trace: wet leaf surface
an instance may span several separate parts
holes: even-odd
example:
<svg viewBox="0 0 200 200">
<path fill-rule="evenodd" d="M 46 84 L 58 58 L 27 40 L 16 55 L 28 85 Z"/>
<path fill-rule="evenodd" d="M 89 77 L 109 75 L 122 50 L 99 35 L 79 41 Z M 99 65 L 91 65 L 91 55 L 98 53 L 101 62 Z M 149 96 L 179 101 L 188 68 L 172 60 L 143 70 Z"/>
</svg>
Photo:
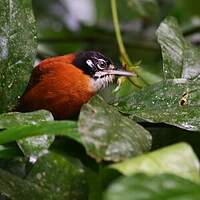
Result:
<svg viewBox="0 0 200 200">
<path fill-rule="evenodd" d="M 171 174 L 165 174 L 153 177 L 142 174 L 138 174 L 133 176 L 127 177 L 123 177 L 119 179 L 110 185 L 106 193 L 105 192 L 104 200 L 146 200 L 164 199 L 183 200 L 189 199 L 192 200 L 199 200 L 200 196 L 200 185 Z"/>
<path fill-rule="evenodd" d="M 175 18 L 169 17 L 168 16 L 161 24 L 157 31 L 157 35 L 159 44 L 161 45 L 163 60 L 163 67 L 164 77 L 167 79 L 183 78 L 188 79 L 192 79 L 199 78 L 200 76 L 200 49 L 191 45 L 188 41 L 185 40 L 183 36 Z"/>
<path fill-rule="evenodd" d="M 80 200 L 86 200 L 87 196 L 88 188 L 86 180 L 86 172 L 84 167 L 78 159 L 66 156 L 60 155 L 56 153 L 51 152 L 46 155 L 40 157 L 31 170 L 27 178 L 30 181 L 34 183 L 38 186 L 48 191 L 49 193 L 46 198 L 46 200 L 49 194 L 53 199 L 65 200 L 67 199 Z"/>
<path fill-rule="evenodd" d="M 47 111 L 43 110 L 39 111 L 38 111 L 27 113 L 20 113 L 18 112 L 4 113 L 0 115 L 0 128 L 3 129 L 7 129 L 15 127 L 22 125 L 34 125 L 40 123 L 40 122 L 51 121 L 53 120 L 53 117 L 51 113 Z M 17 141 L 18 144 L 23 153 L 27 156 L 40 154 L 47 149 L 51 145 L 54 140 L 54 136 L 52 135 L 41 135 L 43 136 L 35 137 L 31 137 L 27 138 Z"/>
<path fill-rule="evenodd" d="M 43 111 L 32 113 L 10 113 L 0 115 L 0 129 L 5 129 L 0 132 L 0 167 L 11 173 L 0 170 L 0 199 L 66 199 L 83 200 L 88 198 L 91 200 L 102 199 L 101 195 L 106 187 L 110 186 L 105 198 L 112 199 L 165 199 L 200 199 L 196 184 L 171 175 L 165 175 L 153 177 L 142 175 L 130 176 L 134 173 L 144 172 L 152 175 L 165 172 L 171 172 L 195 181 L 199 181 L 199 162 L 190 146 L 184 144 L 180 144 L 162 149 L 144 155 L 140 155 L 151 148 L 151 139 L 150 133 L 133 121 L 122 115 L 116 110 L 97 97 L 84 106 L 80 116 L 79 129 L 82 135 L 78 134 L 77 122 L 63 121 L 59 122 L 54 121 L 50 113 Z M 176 21 L 169 17 L 161 25 L 158 31 L 158 39 L 162 49 L 165 79 L 175 79 L 153 85 L 140 92 L 126 79 L 118 92 L 120 111 L 139 121 L 163 122 L 187 129 L 183 131 L 185 135 L 197 135 L 192 139 L 197 141 L 196 147 L 198 150 L 198 133 L 187 134 L 186 130 L 199 131 L 199 82 L 200 56 L 199 49 L 195 48 L 184 39 Z M 31 9 L 31 0 L 25 1 L 1 0 L 0 14 L 0 113 L 10 110 L 17 101 L 18 96 L 22 94 L 30 74 L 35 53 L 35 29 L 34 20 Z M 38 54 L 39 58 L 92 48 L 100 50 L 115 60 L 119 61 L 117 49 L 113 49 L 113 44 L 116 42 L 110 24 L 111 15 L 109 3 L 105 0 L 97 0 L 94 4 L 102 4 L 96 8 L 97 19 L 93 16 L 92 20 L 97 21 L 94 26 L 87 27 L 86 23 L 81 19 L 71 32 L 66 26 L 71 26 L 68 21 L 71 5 L 67 5 L 66 1 L 33 1 L 39 7 L 34 10 L 37 17 L 40 36 Z M 156 0 L 127 0 L 117 2 L 119 11 L 119 18 L 124 41 L 127 51 L 134 62 L 141 60 L 145 70 L 140 73 L 148 84 L 153 84 L 160 81 L 159 71 L 156 66 L 161 66 L 157 62 L 160 58 L 160 52 L 154 40 L 155 27 L 160 19 L 158 15 L 162 14 L 168 9 L 165 5 L 177 4 L 159 0 L 159 8 Z M 108 163 L 96 163 L 89 155 L 99 161 L 123 161 L 108 168 Z M 27 163 L 27 156 L 40 154 L 39 159 L 34 163 Z M 169 138 L 162 135 L 166 143 L 157 138 L 159 148 L 169 144 Z M 163 124 L 150 124 L 151 128 L 158 128 L 158 135 L 162 134 Z M 120 176 L 120 172 L 131 177 L 121 179 L 112 184 L 113 180 Z M 190 5 L 198 11 L 197 3 L 179 3 L 179 5 Z M 63 135 L 68 138 L 58 137 L 49 150 L 55 135 Z M 178 128 L 174 127 L 174 135 L 179 136 Z M 172 127 L 164 125 L 165 130 L 170 132 Z M 79 159 L 81 159 L 87 167 L 87 173 Z M 183 15 L 188 19 L 186 8 Z M 26 156 L 22 157 L 20 148 Z M 86 148 L 88 155 L 84 151 L 83 146 Z M 182 141 L 181 136 L 177 142 Z M 91 174 L 87 175 L 90 168 Z M 16 139 L 20 149 L 16 145 Z M 196 81 L 185 81 L 189 79 Z M 152 134 L 154 140 L 156 136 Z M 86 11 L 86 15 L 90 14 Z"/>
<path fill-rule="evenodd" d="M 21 125 L 33 125 L 39 123 L 37 122 L 48 121 L 52 121 L 53 119 L 53 118 L 52 114 L 48 111 L 44 110 L 40 110 L 40 111 L 31 112 L 27 113 L 13 112 L 0 114 L 0 129 L 6 129 L 14 127 Z"/>
<path fill-rule="evenodd" d="M 54 141 L 55 137 L 54 135 L 41 135 L 43 136 L 35 137 L 30 137 L 23 139 L 17 141 L 17 143 L 24 155 L 29 156 L 33 155 L 37 156 L 42 154 L 46 152 L 46 151 L 51 145 Z"/>
<path fill-rule="evenodd" d="M 36 49 L 36 39 L 35 22 L 32 10 L 32 1 L 28 0 L 19 1 L 9 0 L 1 0 L 0 14 L 0 79 L 0 100 L 1 104 L 0 108 L 0 112 L 4 112 L 10 110 L 16 103 L 18 98 L 23 92 L 27 84 L 29 77 L 33 65 Z"/>
<path fill-rule="evenodd" d="M 151 146 L 151 134 L 138 124 L 131 120 L 126 117 L 122 116 L 116 109 L 109 105 L 100 97 L 96 95 L 88 104 L 84 105 L 81 111 L 79 119 L 79 129 L 83 143 L 86 149 L 88 154 L 93 157 L 98 161 L 104 160 L 111 161 L 117 161 L 126 159 L 126 158 L 135 156 L 149 150 Z"/>
<path fill-rule="evenodd" d="M 193 81 L 188 81 L 184 79 L 175 79 L 161 82 L 150 86 L 139 92 L 131 94 L 121 99 L 118 105 L 120 111 L 128 115 L 133 118 L 138 117 L 147 121 L 157 123 L 162 122 L 176 126 L 187 130 L 194 131 L 200 131 L 200 111 L 199 107 L 200 103 L 200 92 L 199 88 L 200 82 L 199 80 Z"/>
<path fill-rule="evenodd" d="M 81 200 L 87 199 L 87 194 L 88 188 L 86 180 L 86 172 L 84 167 L 78 159 L 61 155 L 54 153 L 49 153 L 39 158 L 32 168 L 28 176 L 25 180 L 21 178 L 1 169 L 0 170 L 0 193 L 9 198 L 16 200 L 20 199 L 24 200 L 31 199 L 36 199 L 40 200 L 47 199 L 54 200 L 58 199 L 62 200 L 66 199 Z"/>
<path fill-rule="evenodd" d="M 118 170 L 120 172 L 125 175 L 129 175 L 137 173 L 146 173 L 152 175 L 157 175 L 163 173 L 172 173 L 191 180 L 196 181 L 200 181 L 199 171 L 200 173 L 200 167 L 198 159 L 190 145 L 189 145 L 185 143 L 177 143 L 179 144 L 172 145 L 152 152 L 123 162 L 111 165 L 111 168 Z"/>
<path fill-rule="evenodd" d="M 39 186 L 28 181 L 24 180 L 20 178 L 1 169 L 0 170 L 0 194 L 3 194 L 5 197 L 10 198 L 13 200 L 19 200 L 17 199 L 26 200 L 28 199 L 33 200 L 37 199 L 40 200 L 45 199 L 49 193 L 48 192 L 48 191 L 44 189 Z M 53 198 L 48 198 L 51 199 Z"/>
</svg>

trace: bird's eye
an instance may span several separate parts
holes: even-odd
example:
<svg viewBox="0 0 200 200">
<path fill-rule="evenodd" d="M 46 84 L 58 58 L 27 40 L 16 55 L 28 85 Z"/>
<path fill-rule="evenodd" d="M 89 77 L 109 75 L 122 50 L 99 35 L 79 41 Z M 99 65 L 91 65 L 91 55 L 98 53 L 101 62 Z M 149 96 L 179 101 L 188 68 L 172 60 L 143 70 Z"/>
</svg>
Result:
<svg viewBox="0 0 200 200">
<path fill-rule="evenodd" d="M 100 70 L 101 70 L 105 69 L 107 65 L 105 60 L 101 59 L 98 59 L 98 64 L 97 65 Z"/>
</svg>

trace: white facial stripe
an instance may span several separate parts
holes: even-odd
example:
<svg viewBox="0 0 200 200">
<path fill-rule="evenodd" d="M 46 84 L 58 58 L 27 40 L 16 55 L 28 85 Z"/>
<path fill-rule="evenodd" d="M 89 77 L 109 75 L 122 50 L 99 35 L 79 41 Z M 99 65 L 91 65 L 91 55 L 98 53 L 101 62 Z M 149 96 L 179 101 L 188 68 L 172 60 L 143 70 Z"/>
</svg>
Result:
<svg viewBox="0 0 200 200">
<path fill-rule="evenodd" d="M 88 66 L 91 66 L 89 67 L 94 68 L 95 67 L 93 62 L 91 61 L 93 60 L 87 60 L 86 62 Z"/>
</svg>

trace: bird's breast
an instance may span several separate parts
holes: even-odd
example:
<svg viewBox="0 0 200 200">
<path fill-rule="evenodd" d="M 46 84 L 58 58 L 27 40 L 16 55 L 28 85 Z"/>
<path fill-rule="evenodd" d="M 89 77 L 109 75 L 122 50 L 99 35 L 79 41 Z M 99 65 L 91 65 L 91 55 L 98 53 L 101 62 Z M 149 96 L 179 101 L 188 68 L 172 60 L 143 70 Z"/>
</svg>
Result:
<svg viewBox="0 0 200 200">
<path fill-rule="evenodd" d="M 31 111 L 41 109 L 45 109 L 51 111 L 55 119 L 71 119 L 75 118 L 78 114 L 82 105 L 87 102 L 95 93 L 95 89 L 92 84 L 92 79 L 87 75 L 83 73 L 80 69 L 76 67 L 71 64 L 55 61 L 57 62 L 51 62 L 44 66 L 40 65 L 37 67 L 40 69 L 34 69 L 39 71 L 38 78 L 35 83 L 32 79 L 36 77 L 31 77 L 30 81 L 34 85 L 30 85 L 21 98 L 19 105 L 19 111 Z"/>
</svg>

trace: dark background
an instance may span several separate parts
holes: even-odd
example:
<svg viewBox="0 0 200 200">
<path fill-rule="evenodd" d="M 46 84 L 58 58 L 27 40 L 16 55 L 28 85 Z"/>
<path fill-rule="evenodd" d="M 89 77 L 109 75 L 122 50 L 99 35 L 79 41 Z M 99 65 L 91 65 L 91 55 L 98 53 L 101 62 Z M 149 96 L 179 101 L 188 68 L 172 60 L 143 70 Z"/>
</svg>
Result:
<svg viewBox="0 0 200 200">
<path fill-rule="evenodd" d="M 119 63 L 119 54 L 112 23 L 112 15 L 110 5 L 110 1 L 106 0 L 33 0 L 33 6 L 36 19 L 39 39 L 38 54 L 37 53 L 39 59 L 43 59 L 50 56 L 66 54 L 70 52 L 89 50 L 97 50 L 112 58 L 115 62 Z M 117 1 L 118 5 L 119 16 L 121 24 L 121 30 L 123 34 L 123 39 L 129 55 L 135 63 L 142 60 L 142 65 L 146 67 L 149 70 L 160 74 L 161 66 L 161 55 L 159 47 L 156 41 L 156 37 L 155 32 L 160 23 L 166 16 L 170 15 L 175 16 L 178 20 L 185 36 L 194 44 L 199 45 L 200 43 L 200 20 L 199 16 L 200 12 L 200 0 L 157 0 L 157 6 L 146 8 L 147 13 L 135 6 L 134 1 L 130 0 L 122 0 Z"/>
</svg>

